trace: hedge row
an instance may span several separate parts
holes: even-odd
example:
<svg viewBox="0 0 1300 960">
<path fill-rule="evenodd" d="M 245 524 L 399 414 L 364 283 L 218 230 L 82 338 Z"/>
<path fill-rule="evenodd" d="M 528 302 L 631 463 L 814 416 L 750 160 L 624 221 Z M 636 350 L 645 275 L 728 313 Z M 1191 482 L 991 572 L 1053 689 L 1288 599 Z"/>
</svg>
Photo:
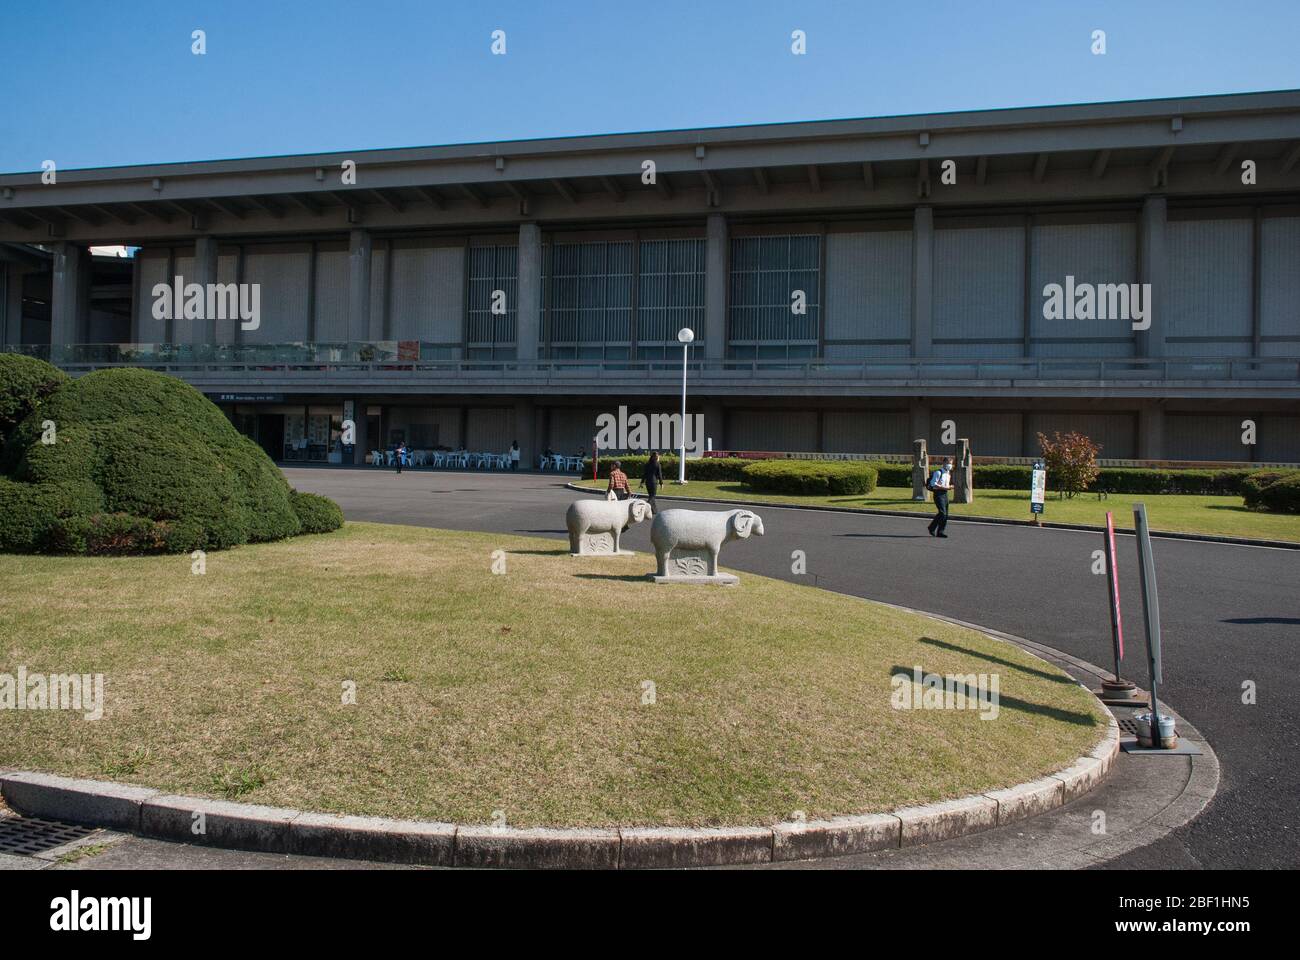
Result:
<svg viewBox="0 0 1300 960">
<path fill-rule="evenodd" d="M 708 458 L 688 459 L 687 470 L 689 479 L 723 482 L 744 482 L 744 468 L 757 461 L 735 458 Z M 648 455 L 628 455 L 616 457 L 601 457 L 598 466 L 598 477 L 607 478 L 614 460 L 621 462 L 623 471 L 633 480 L 639 480 L 644 474 L 645 466 L 649 459 Z M 674 480 L 678 474 L 678 458 L 674 456 L 663 456 L 660 461 L 663 475 L 666 481 Z M 588 457 L 584 462 L 583 476 L 591 478 L 591 461 Z"/>
<path fill-rule="evenodd" d="M 1237 495 L 1243 492 L 1242 482 L 1248 477 L 1261 471 L 1242 469 L 1207 470 L 1201 469 L 1109 468 L 1102 467 L 1090 490 L 1123 493 L 1211 495 Z M 973 468 L 974 485 L 976 489 L 996 489 L 1025 490 L 1029 489 L 1032 467 L 1025 465 L 976 464 Z M 907 464 L 878 464 L 880 485 L 886 487 L 911 487 L 911 466 Z M 1052 490 L 1052 474 L 1048 472 L 1048 485 Z"/>
<path fill-rule="evenodd" d="M 876 488 L 877 471 L 873 465 L 857 461 L 767 460 L 753 463 L 744 468 L 745 482 L 755 490 L 766 493 L 820 496 L 868 494 Z"/>
<path fill-rule="evenodd" d="M 1244 493 L 1243 482 L 1246 478 L 1263 472 L 1244 469 L 1189 469 L 1185 470 L 1111 467 L 1101 469 L 1096 482 L 1090 489 L 1119 493 L 1214 495 L 1239 495 Z M 878 487 L 911 488 L 912 468 L 910 464 L 864 461 L 716 458 L 706 457 L 688 462 L 689 478 L 706 481 L 747 483 L 746 470 L 750 465 L 760 463 L 849 464 L 868 465 L 876 471 Z M 973 467 L 975 489 L 1029 490 L 1032 467 L 1024 465 L 982 464 Z M 626 474 L 635 480 L 642 476 L 647 457 L 643 455 L 619 456 Z M 665 456 L 661 460 L 665 479 L 671 479 L 677 473 L 677 457 Z M 613 458 L 601 458 L 599 465 L 599 477 L 606 478 Z M 591 462 L 586 460 L 584 476 L 591 476 Z M 1048 485 L 1052 490 L 1052 477 L 1049 472 Z"/>
</svg>

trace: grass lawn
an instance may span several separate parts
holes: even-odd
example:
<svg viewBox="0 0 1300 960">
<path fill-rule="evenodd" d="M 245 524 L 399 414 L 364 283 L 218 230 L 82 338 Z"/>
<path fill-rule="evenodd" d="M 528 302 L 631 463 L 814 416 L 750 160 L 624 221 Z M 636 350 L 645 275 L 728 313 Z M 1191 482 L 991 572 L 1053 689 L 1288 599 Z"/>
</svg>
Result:
<svg viewBox="0 0 1300 960">
<path fill-rule="evenodd" d="M 98 722 L 67 711 L 0 711 L 0 765 L 122 781 L 173 791 L 326 811 L 487 824 L 498 809 L 511 825 L 743 824 L 881 810 L 1007 786 L 1059 769 L 1090 749 L 1105 731 L 1099 707 L 1082 688 L 1043 662 L 985 635 L 844 596 L 749 575 L 735 588 L 657 586 L 644 580 L 653 557 L 569 558 L 566 545 L 553 540 L 350 523 L 337 533 L 208 554 L 206 575 L 191 574 L 189 557 L 95 558 L 0 556 L 0 673 L 103 673 L 106 705 Z M 1001 710 L 993 720 L 974 710 L 894 710 L 890 674 L 916 666 L 940 674 L 998 674 Z M 495 550 L 506 551 L 506 573 L 489 571 Z M 355 705 L 341 703 L 344 681 L 356 683 Z M 655 684 L 655 703 L 643 703 L 646 680 Z"/>
<path fill-rule="evenodd" d="M 1300 541 L 1300 515 L 1269 513 L 1245 509 L 1240 496 L 1113 494 L 1101 501 L 1093 493 L 1062 501 L 1049 491 L 1043 518 L 1047 521 L 1105 526 L 1105 512 L 1113 512 L 1117 528 L 1133 528 L 1133 503 L 1145 503 L 1152 530 L 1277 540 Z M 909 488 L 879 487 L 867 496 L 806 497 L 758 493 L 743 484 L 732 482 L 689 481 L 685 488 L 669 483 L 662 488 L 663 495 L 719 500 L 739 499 L 760 502 L 926 512 L 933 513 L 933 506 L 912 501 Z M 951 505 L 952 515 L 1030 520 L 1029 491 L 987 490 L 976 488 L 974 503 Z M 607 481 L 584 481 L 582 485 L 604 490 Z"/>
</svg>

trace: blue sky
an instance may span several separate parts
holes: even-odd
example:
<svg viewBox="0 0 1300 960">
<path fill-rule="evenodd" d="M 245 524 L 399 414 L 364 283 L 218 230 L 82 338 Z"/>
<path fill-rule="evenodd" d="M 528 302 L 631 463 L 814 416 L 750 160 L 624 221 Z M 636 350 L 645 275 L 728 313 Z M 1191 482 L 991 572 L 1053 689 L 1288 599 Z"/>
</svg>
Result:
<svg viewBox="0 0 1300 960">
<path fill-rule="evenodd" d="M 1300 1 L 1119 0 L 861 2 L 674 0 L 530 0 L 523 2 L 415 0 L 250 0 L 63 2 L 8 4 L 0 26 L 0 171 L 37 170 L 46 158 L 70 168 L 702 126 L 1300 88 Z M 1107 55 L 1090 53 L 1092 30 L 1106 30 Z M 191 31 L 206 30 L 207 55 L 191 54 Z M 491 33 L 506 31 L 506 56 L 491 55 Z M 792 55 L 790 34 L 806 31 L 807 55 Z"/>
</svg>

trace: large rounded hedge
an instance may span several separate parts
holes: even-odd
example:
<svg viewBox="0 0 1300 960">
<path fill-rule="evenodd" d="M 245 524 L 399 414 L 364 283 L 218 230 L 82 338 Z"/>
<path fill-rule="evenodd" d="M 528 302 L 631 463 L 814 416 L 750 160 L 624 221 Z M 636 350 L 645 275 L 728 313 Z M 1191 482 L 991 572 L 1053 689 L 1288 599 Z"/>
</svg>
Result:
<svg viewBox="0 0 1300 960">
<path fill-rule="evenodd" d="M 13 396 L 0 396 L 0 411 L 28 402 L 28 413 L 8 434 L 0 460 L 0 550 L 91 553 L 184 552 L 281 539 L 303 532 L 322 532 L 342 525 L 341 511 L 324 509 L 313 501 L 299 501 L 276 466 L 257 445 L 239 433 L 217 407 L 184 382 L 152 371 L 121 369 L 99 371 L 71 381 L 52 367 L 43 372 L 28 366 Z M 54 423 L 53 443 L 43 442 L 45 421 Z M 43 393 L 30 387 L 32 382 L 57 384 Z M 308 522 L 300 517 L 295 503 L 303 503 Z"/>
<path fill-rule="evenodd" d="M 745 482 L 758 491 L 768 493 L 821 496 L 867 494 L 876 489 L 877 471 L 874 466 L 861 461 L 823 461 L 790 459 L 761 461 L 746 466 L 743 471 Z"/>
</svg>

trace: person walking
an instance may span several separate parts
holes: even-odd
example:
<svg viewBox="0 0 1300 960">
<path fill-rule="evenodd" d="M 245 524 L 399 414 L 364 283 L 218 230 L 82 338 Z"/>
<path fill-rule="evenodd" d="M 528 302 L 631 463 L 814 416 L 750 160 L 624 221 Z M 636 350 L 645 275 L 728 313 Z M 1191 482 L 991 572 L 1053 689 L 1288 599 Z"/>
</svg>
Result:
<svg viewBox="0 0 1300 960">
<path fill-rule="evenodd" d="M 951 474 L 953 463 L 951 457 L 945 457 L 942 467 L 933 471 L 927 483 L 927 487 L 932 493 L 937 512 L 927 529 L 932 537 L 947 538 L 945 530 L 949 515 L 949 493 L 952 489 Z"/>
<path fill-rule="evenodd" d="M 394 455 L 396 473 L 401 474 L 404 463 L 407 453 L 407 449 L 404 441 L 400 441 Z"/>
<path fill-rule="evenodd" d="M 646 489 L 652 514 L 657 514 L 656 492 L 663 482 L 663 475 L 658 451 L 652 451 L 641 480 L 640 487 Z"/>
<path fill-rule="evenodd" d="M 621 461 L 616 460 L 612 463 L 609 475 L 609 482 L 607 488 L 607 494 L 612 491 L 618 500 L 627 500 L 630 496 L 630 490 L 627 477 L 622 468 Z"/>
<path fill-rule="evenodd" d="M 517 440 L 512 442 L 510 453 L 511 470 L 517 472 L 519 467 L 520 459 L 520 449 Z"/>
</svg>

